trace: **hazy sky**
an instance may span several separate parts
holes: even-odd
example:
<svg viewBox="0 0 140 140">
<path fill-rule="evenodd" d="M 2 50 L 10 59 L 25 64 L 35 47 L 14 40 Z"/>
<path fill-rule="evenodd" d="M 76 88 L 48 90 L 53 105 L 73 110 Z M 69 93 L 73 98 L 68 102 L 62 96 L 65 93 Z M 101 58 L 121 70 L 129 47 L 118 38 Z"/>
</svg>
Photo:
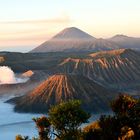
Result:
<svg viewBox="0 0 140 140">
<path fill-rule="evenodd" d="M 140 37 L 140 0 L 0 0 L 0 51 L 4 50 L 15 51 L 27 51 L 37 46 L 41 43 L 49 39 L 58 32 L 67 27 L 75 26 L 87 32 L 96 37 L 101 37 L 105 38 L 110 37 L 116 34 L 124 34 L 126 35 Z"/>
</svg>

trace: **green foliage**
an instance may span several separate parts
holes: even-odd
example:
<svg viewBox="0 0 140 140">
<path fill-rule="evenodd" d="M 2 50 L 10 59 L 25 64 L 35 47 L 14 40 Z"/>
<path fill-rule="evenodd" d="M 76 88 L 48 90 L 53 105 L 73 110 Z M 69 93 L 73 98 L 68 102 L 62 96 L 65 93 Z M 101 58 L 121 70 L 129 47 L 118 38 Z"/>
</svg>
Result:
<svg viewBox="0 0 140 140">
<path fill-rule="evenodd" d="M 48 128 L 50 125 L 50 123 L 47 117 L 45 116 L 44 116 L 37 118 L 33 118 L 34 123 L 35 122 L 38 129 L 43 128 Z"/>
<path fill-rule="evenodd" d="M 140 139 L 140 100 L 135 99 L 131 96 L 127 95 L 120 95 L 117 99 L 113 101 L 112 105 L 112 109 L 116 114 L 118 120 L 120 120 L 122 128 L 123 127 L 125 126 L 131 129 L 134 133 L 134 139 Z"/>
<path fill-rule="evenodd" d="M 61 138 L 62 140 L 62 137 L 70 137 L 72 139 L 78 139 L 76 138 L 75 138 L 79 132 L 79 127 L 82 123 L 86 123 L 90 116 L 90 115 L 83 110 L 81 108 L 81 102 L 78 100 L 70 100 L 72 101 L 64 102 L 63 102 L 58 105 L 52 107 L 49 111 L 49 119 L 51 123 Z"/>
<path fill-rule="evenodd" d="M 47 117 L 43 116 L 39 118 L 33 118 L 34 123 L 35 122 L 38 129 L 39 135 L 40 140 L 49 140 L 50 125 L 51 125 Z"/>
<path fill-rule="evenodd" d="M 131 109 L 136 105 L 137 101 L 137 100 L 130 96 L 125 94 L 122 94 L 118 96 L 118 98 L 113 101 L 112 100 L 111 107 L 113 112 L 120 116 L 121 115 L 128 115 L 129 110 Z"/>
<path fill-rule="evenodd" d="M 95 123 L 92 123 L 92 125 L 88 127 L 83 131 L 78 128 L 80 127 L 82 123 L 86 123 L 90 116 L 90 115 L 83 110 L 81 108 L 81 102 L 78 100 L 71 100 L 67 102 L 63 102 L 58 105 L 52 107 L 49 111 L 49 117 L 42 116 L 42 117 L 33 119 L 36 124 L 37 127 L 39 132 L 39 138 L 37 139 L 31 139 L 34 140 L 48 140 L 50 139 L 49 134 L 51 129 L 51 132 L 53 129 L 53 133 L 56 137 L 56 140 L 140 140 L 140 100 L 135 99 L 132 97 L 128 95 L 119 95 L 111 104 L 112 110 L 114 111 L 114 115 L 102 115 L 99 120 Z M 29 140 L 28 137 L 23 137 L 19 135 L 17 137 L 16 135 L 16 140 Z"/>
<path fill-rule="evenodd" d="M 119 95 L 111 104 L 112 110 L 113 110 L 115 114 L 113 115 L 107 115 L 109 116 L 103 115 L 101 116 L 98 122 L 99 123 L 99 127 L 98 129 L 94 128 L 89 128 L 89 130 L 85 132 L 86 138 L 87 140 L 92 140 L 96 139 L 101 140 L 139 140 L 140 138 L 140 100 L 135 99 L 131 96 L 127 95 Z M 88 139 L 87 138 L 88 136 Z"/>
</svg>

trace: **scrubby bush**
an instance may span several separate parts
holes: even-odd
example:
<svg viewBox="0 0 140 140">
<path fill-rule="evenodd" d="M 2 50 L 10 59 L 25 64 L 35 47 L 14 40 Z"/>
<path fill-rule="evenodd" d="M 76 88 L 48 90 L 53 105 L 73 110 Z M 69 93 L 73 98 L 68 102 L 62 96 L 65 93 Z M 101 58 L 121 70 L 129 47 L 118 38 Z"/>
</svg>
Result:
<svg viewBox="0 0 140 140">
<path fill-rule="evenodd" d="M 115 113 L 112 115 L 104 115 L 100 116 L 99 120 L 96 121 L 86 127 L 82 130 L 80 128 L 81 124 L 86 123 L 90 116 L 90 115 L 83 110 L 82 110 L 81 106 L 81 102 L 78 100 L 72 100 L 67 102 L 63 102 L 58 105 L 51 107 L 48 114 L 48 118 L 44 116 L 39 118 L 35 118 L 33 119 L 36 124 L 37 127 L 39 132 L 39 140 L 48 140 L 51 138 L 50 134 L 51 134 L 55 135 L 55 139 L 58 140 L 140 140 L 140 99 L 136 99 L 131 96 L 120 94 L 116 99 L 111 102 L 111 106 L 112 110 Z M 19 135 L 16 138 L 16 140 L 28 140 L 28 137 L 23 137 Z"/>
<path fill-rule="evenodd" d="M 57 133 L 57 138 L 63 140 L 67 139 L 68 140 L 78 140 L 80 136 L 81 133 L 79 127 L 81 124 L 86 123 L 90 116 L 88 113 L 87 113 L 82 109 L 81 108 L 81 102 L 78 100 L 70 100 L 72 101 L 64 102 L 63 102 L 58 105 L 52 107 L 49 111 L 49 119 L 52 125 Z"/>
<path fill-rule="evenodd" d="M 78 100 L 71 100 L 67 102 L 63 102 L 58 105 L 52 106 L 50 110 L 49 109 L 48 117 L 44 116 L 43 116 L 39 118 L 33 118 L 33 120 L 36 124 L 37 130 L 38 128 L 39 138 L 37 139 L 42 140 L 47 140 L 51 139 L 51 135 L 55 135 L 56 139 L 57 140 L 83 140 L 82 137 L 82 132 L 80 128 L 78 127 L 82 126 L 80 125 L 87 122 L 90 116 L 90 114 L 85 112 L 81 107 L 81 102 Z M 21 138 L 21 139 L 15 139 L 18 140 L 25 140 L 20 136 L 15 138 Z"/>
<path fill-rule="evenodd" d="M 120 94 L 116 99 L 111 102 L 111 106 L 112 110 L 114 113 L 114 115 L 104 115 L 100 116 L 100 118 L 98 122 L 99 126 L 99 128 L 98 129 L 94 128 L 89 128 L 87 132 L 86 131 L 86 135 L 91 135 L 91 131 L 95 133 L 92 133 L 92 137 L 98 136 L 97 140 L 140 140 L 140 100 L 135 99 L 131 96 L 124 94 L 126 95 Z M 93 140 L 95 139 L 90 138 L 86 140 Z"/>
<path fill-rule="evenodd" d="M 38 127 L 39 139 L 42 140 L 49 140 L 50 125 L 51 125 L 47 117 L 45 116 L 43 116 L 39 118 L 33 118 L 33 120 L 36 124 L 37 129 Z"/>
</svg>

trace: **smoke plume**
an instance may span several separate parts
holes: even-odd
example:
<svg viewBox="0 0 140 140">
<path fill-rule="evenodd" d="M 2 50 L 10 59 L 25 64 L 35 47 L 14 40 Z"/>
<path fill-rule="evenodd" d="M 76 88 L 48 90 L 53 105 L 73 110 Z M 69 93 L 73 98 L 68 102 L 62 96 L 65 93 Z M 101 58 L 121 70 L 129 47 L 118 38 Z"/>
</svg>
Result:
<svg viewBox="0 0 140 140">
<path fill-rule="evenodd" d="M 10 67 L 6 66 L 0 66 L 0 84 L 10 84 L 19 83 L 23 83 L 27 81 L 29 79 L 25 78 L 27 79 L 23 78 L 20 78 L 16 77 L 16 76 L 13 71 L 12 71 Z"/>
</svg>

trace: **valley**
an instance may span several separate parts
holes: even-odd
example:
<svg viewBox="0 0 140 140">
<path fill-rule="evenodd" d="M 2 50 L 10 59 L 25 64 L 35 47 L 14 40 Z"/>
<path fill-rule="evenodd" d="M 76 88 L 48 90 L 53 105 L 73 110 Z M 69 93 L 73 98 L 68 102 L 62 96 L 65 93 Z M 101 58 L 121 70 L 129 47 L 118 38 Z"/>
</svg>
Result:
<svg viewBox="0 0 140 140">
<path fill-rule="evenodd" d="M 9 92 L 9 91 L 13 93 L 17 96 L 22 96 L 27 94 L 27 97 L 19 99 L 21 101 L 15 101 L 21 103 L 18 108 L 25 107 L 23 110 L 30 110 L 28 112 L 37 112 L 37 107 L 44 105 L 43 109 L 44 111 L 48 110 L 49 106 L 56 104 L 64 100 L 74 99 L 84 99 L 87 98 L 87 104 L 89 104 L 88 99 L 90 97 L 92 102 L 94 99 L 91 98 L 93 94 L 93 98 L 99 98 L 96 96 L 102 96 L 97 100 L 101 103 L 100 105 L 92 108 L 93 112 L 97 112 L 99 106 L 100 109 L 102 103 L 106 100 L 104 97 L 107 97 L 108 103 L 120 93 L 128 93 L 136 97 L 140 96 L 139 95 L 140 69 L 140 52 L 135 50 L 129 49 L 118 49 L 114 50 L 94 52 L 93 53 L 89 52 L 78 53 L 68 52 L 59 53 L 55 52 L 51 53 L 25 53 L 27 54 L 19 53 L 15 53 L 19 55 L 15 55 L 14 53 L 6 53 L 2 54 L 2 57 L 5 57 L 5 61 L 1 62 L 1 66 L 6 64 L 14 70 L 19 75 L 29 76 L 29 80 L 24 83 L 4 85 L 0 85 L 1 89 L 0 93 L 5 94 Z M 98 87 L 96 93 L 94 96 L 95 86 L 94 88 L 95 83 Z M 23 69 L 18 69 L 19 64 Z M 33 110 L 28 109 L 34 107 L 32 106 L 36 107 Z M 82 98 L 80 94 L 84 93 Z M 37 92 L 39 95 L 36 99 Z M 42 102 L 46 102 L 47 101 L 46 105 Z M 79 81 L 82 82 L 77 85 Z M 27 101 L 30 105 L 28 107 Z M 26 57 L 25 61 L 22 60 Z M 44 101 L 39 99 L 43 98 Z M 34 64 L 36 64 L 37 70 Z M 18 92 L 20 88 L 20 94 Z M 10 59 L 12 56 L 13 60 Z M 105 88 L 101 91 L 99 90 Z M 36 93 L 34 96 L 34 91 Z M 32 99 L 28 101 L 27 99 Z M 96 106 L 97 104 L 95 100 Z"/>
<path fill-rule="evenodd" d="M 52 38 L 28 53 L 12 52 L 0 52 L 0 108 L 1 108 L 0 112 L 1 116 L 0 129 L 3 134 L 2 136 L 7 140 L 9 136 L 14 140 L 13 136 L 19 133 L 23 135 L 27 135 L 31 136 L 36 135 L 36 130 L 33 125 L 32 118 L 44 114 L 46 115 L 51 107 L 65 101 L 76 99 L 82 101 L 81 108 L 94 115 L 89 120 L 92 121 L 98 119 L 101 114 L 111 114 L 110 102 L 119 95 L 125 93 L 137 98 L 140 98 L 140 53 L 138 45 L 140 39 L 129 38 L 125 37 L 125 39 L 130 39 L 137 42 L 134 48 L 128 47 L 121 45 L 120 38 L 124 38 L 123 36 L 119 36 L 109 39 L 98 39 L 75 27 L 71 27 L 63 30 Z M 8 120 L 4 121 L 4 116 L 10 116 Z M 5 138 L 5 131 L 9 135 Z M 15 129 L 11 133 L 11 127 Z M 6 79 L 8 75 L 12 78 Z M 29 128 L 25 128 L 28 124 Z M 33 131 L 30 135 L 29 131 Z M 18 131 L 19 126 L 21 129 Z"/>
</svg>

